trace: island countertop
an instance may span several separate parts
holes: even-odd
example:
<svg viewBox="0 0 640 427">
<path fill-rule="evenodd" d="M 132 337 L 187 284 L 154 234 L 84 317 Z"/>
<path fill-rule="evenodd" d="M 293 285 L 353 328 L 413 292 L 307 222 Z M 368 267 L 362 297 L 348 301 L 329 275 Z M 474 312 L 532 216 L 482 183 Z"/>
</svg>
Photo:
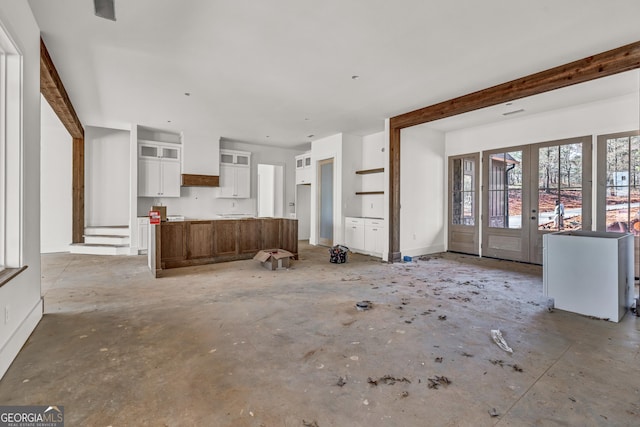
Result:
<svg viewBox="0 0 640 427">
<path fill-rule="evenodd" d="M 148 255 L 149 267 L 154 277 L 161 277 L 163 270 L 175 268 L 252 258 L 261 249 L 283 249 L 293 253 L 296 259 L 298 255 L 298 223 L 297 219 L 279 218 L 256 218 L 244 217 L 236 219 L 221 218 L 196 220 L 190 219 L 163 222 L 159 224 L 150 226 Z"/>
</svg>

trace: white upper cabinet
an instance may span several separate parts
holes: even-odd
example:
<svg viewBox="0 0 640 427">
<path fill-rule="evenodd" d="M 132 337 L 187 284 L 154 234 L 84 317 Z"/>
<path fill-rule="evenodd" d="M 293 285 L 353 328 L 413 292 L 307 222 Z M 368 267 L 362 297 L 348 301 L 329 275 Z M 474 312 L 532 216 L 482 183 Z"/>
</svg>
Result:
<svg viewBox="0 0 640 427">
<path fill-rule="evenodd" d="M 180 197 L 180 178 L 181 168 L 180 164 L 181 154 L 181 147 L 175 144 L 140 140 L 138 146 L 138 197 Z"/>
<path fill-rule="evenodd" d="M 306 153 L 306 154 L 295 156 L 296 164 L 296 184 L 311 184 L 312 180 L 311 163 L 311 153 Z"/>
<path fill-rule="evenodd" d="M 220 150 L 220 177 L 218 198 L 250 198 L 251 170 L 251 153 L 247 152 L 230 150 Z"/>
</svg>

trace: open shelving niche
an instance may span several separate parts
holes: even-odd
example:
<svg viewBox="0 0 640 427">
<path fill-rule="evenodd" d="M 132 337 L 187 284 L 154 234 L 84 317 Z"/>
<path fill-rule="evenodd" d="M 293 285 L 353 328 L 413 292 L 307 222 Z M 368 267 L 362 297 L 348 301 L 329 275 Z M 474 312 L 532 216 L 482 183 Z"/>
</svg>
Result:
<svg viewBox="0 0 640 427">
<path fill-rule="evenodd" d="M 354 172 L 358 175 L 366 175 L 371 174 L 382 173 L 384 172 L 384 168 L 375 168 L 373 169 L 357 170 Z M 384 194 L 384 191 L 361 191 L 354 194 L 359 195 L 371 195 Z"/>
</svg>

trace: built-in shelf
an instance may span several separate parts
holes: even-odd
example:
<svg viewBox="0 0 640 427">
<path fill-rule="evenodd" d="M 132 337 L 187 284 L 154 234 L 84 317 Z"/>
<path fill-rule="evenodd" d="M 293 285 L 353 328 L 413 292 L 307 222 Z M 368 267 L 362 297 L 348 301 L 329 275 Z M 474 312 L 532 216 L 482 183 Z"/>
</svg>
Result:
<svg viewBox="0 0 640 427">
<path fill-rule="evenodd" d="M 364 192 L 357 192 L 354 194 L 359 195 L 371 195 L 384 194 L 384 191 L 366 191 Z"/>
<path fill-rule="evenodd" d="M 360 170 L 356 170 L 355 173 L 360 175 L 369 174 L 380 173 L 384 172 L 384 168 L 376 168 L 374 169 Z"/>
</svg>

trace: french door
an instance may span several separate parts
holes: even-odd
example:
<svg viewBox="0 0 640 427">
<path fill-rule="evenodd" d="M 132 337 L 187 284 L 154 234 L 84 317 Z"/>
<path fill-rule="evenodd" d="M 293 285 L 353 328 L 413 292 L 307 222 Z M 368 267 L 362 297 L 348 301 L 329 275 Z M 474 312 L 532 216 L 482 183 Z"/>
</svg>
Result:
<svg viewBox="0 0 640 427">
<path fill-rule="evenodd" d="M 479 152 L 461 156 L 454 156 L 449 158 L 449 195 L 448 202 L 449 208 L 448 251 L 479 255 L 479 167 L 480 161 Z"/>
<path fill-rule="evenodd" d="M 547 233 L 562 230 L 591 230 L 591 136 L 581 137 L 483 152 L 483 191 L 482 256 L 542 264 L 542 236 Z"/>
<path fill-rule="evenodd" d="M 640 276 L 640 131 L 635 131 L 599 136 L 597 149 L 598 155 L 597 175 L 598 179 L 597 223 L 596 227 L 598 231 L 627 232 L 634 234 L 634 268 L 636 277 Z"/>
</svg>

